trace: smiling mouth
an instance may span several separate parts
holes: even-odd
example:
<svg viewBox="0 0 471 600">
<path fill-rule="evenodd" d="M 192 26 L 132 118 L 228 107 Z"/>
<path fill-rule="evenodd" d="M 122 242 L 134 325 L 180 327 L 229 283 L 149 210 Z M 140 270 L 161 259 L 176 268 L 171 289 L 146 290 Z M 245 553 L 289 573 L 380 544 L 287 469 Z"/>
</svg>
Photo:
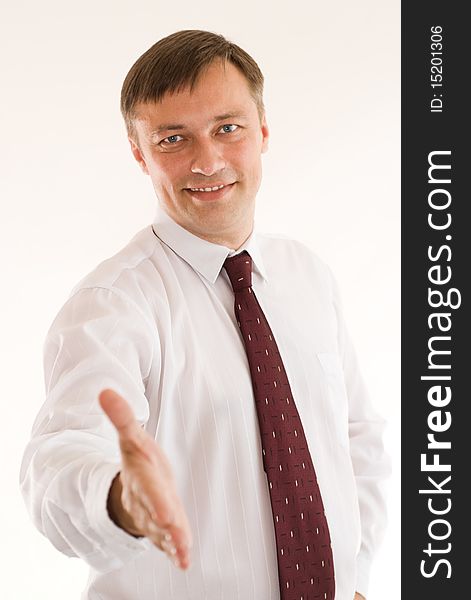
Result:
<svg viewBox="0 0 471 600">
<path fill-rule="evenodd" d="M 184 190 L 194 201 L 201 202 L 216 202 L 230 196 L 230 193 L 233 187 L 237 182 L 233 182 L 229 184 L 221 184 L 199 188 L 201 187 L 184 188 Z"/>
<path fill-rule="evenodd" d="M 229 186 L 234 185 L 232 184 L 221 184 L 216 186 L 201 188 L 197 187 L 191 188 L 184 188 L 187 190 L 193 192 L 204 192 L 202 193 L 214 192 Z"/>
</svg>

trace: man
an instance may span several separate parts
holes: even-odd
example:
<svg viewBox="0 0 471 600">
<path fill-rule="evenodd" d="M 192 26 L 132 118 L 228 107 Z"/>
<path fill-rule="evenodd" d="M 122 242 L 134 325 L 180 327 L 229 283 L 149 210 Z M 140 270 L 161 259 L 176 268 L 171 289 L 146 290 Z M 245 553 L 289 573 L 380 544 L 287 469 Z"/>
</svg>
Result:
<svg viewBox="0 0 471 600">
<path fill-rule="evenodd" d="M 159 41 L 134 63 L 123 84 L 121 105 L 134 158 L 152 181 L 159 203 L 155 224 L 137 234 L 131 243 L 80 282 L 50 328 L 45 349 L 47 399 L 36 421 L 22 466 L 22 488 L 37 527 L 66 555 L 82 557 L 92 568 L 83 599 L 300 599 L 352 600 L 366 595 L 370 564 L 384 527 L 384 499 L 379 485 L 390 469 L 381 442 L 383 423 L 370 406 L 341 313 L 336 288 L 328 268 L 304 246 L 293 240 L 263 235 L 254 230 L 255 199 L 261 180 L 261 154 L 267 150 L 268 132 L 263 103 L 263 77 L 254 60 L 238 46 L 213 33 L 183 30 Z"/>
</svg>

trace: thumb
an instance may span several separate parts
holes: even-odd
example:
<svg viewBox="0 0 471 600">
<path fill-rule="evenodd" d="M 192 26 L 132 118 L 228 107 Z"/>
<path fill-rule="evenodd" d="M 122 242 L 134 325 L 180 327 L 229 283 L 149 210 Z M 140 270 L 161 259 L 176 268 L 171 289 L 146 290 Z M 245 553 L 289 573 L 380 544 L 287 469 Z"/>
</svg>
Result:
<svg viewBox="0 0 471 600">
<path fill-rule="evenodd" d="M 133 412 L 129 404 L 125 399 L 112 389 L 104 389 L 99 395 L 99 402 L 103 410 L 117 430 L 121 439 L 127 439 L 134 436 L 140 429 Z"/>
</svg>

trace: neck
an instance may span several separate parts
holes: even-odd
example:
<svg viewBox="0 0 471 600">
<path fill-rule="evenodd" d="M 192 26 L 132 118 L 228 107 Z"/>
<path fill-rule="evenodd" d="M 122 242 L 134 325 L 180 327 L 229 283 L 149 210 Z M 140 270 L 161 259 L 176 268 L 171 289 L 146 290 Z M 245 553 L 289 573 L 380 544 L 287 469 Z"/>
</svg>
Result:
<svg viewBox="0 0 471 600">
<path fill-rule="evenodd" d="M 232 250 L 236 250 L 241 247 L 248 238 L 252 231 L 251 227 L 249 231 L 232 236 L 226 236 L 218 234 L 210 235 L 205 234 L 201 235 L 196 232 L 191 232 L 199 237 L 208 241 L 212 243 L 224 246 Z"/>
</svg>

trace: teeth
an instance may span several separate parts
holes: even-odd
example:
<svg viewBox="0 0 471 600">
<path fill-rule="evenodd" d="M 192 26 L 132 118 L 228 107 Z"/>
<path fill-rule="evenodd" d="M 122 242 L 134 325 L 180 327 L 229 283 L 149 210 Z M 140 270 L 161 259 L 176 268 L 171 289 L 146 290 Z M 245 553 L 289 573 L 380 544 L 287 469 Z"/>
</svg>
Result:
<svg viewBox="0 0 471 600">
<path fill-rule="evenodd" d="M 203 192 L 207 192 L 216 191 L 223 188 L 224 187 L 224 183 L 223 185 L 213 187 L 201 188 L 191 188 L 190 187 L 191 191 Z"/>
</svg>

